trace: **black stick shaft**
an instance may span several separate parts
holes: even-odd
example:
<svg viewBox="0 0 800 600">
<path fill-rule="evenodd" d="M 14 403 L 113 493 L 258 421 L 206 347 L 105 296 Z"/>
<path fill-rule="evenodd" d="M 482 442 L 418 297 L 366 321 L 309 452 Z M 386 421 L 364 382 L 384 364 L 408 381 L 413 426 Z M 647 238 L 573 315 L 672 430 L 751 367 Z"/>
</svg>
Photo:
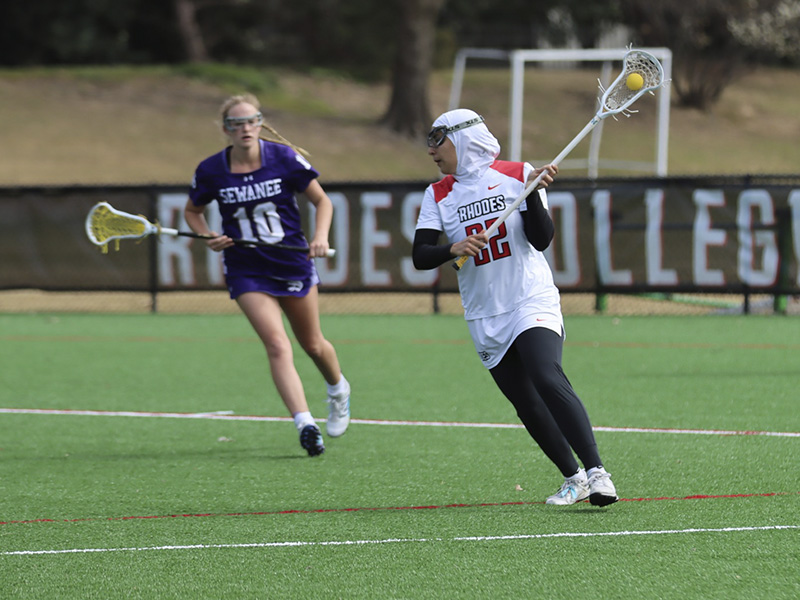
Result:
<svg viewBox="0 0 800 600">
<path fill-rule="evenodd" d="M 233 242 L 238 245 L 246 245 L 268 247 L 292 251 L 305 252 L 309 252 L 309 248 L 306 246 L 297 246 L 278 244 L 273 244 L 257 240 L 248 240 L 232 238 Z M 211 236 L 184 231 L 177 231 L 175 235 L 200 239 L 213 239 Z"/>
</svg>

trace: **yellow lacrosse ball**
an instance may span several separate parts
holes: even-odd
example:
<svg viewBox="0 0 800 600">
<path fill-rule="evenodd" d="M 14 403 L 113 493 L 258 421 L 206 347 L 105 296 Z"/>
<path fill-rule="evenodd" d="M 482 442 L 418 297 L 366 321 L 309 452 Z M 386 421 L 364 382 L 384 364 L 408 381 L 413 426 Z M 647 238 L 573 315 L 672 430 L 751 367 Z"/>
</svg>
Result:
<svg viewBox="0 0 800 600">
<path fill-rule="evenodd" d="M 634 72 L 627 76 L 626 81 L 626 85 L 631 91 L 636 91 L 642 88 L 644 81 L 642 75 L 638 73 Z"/>
</svg>

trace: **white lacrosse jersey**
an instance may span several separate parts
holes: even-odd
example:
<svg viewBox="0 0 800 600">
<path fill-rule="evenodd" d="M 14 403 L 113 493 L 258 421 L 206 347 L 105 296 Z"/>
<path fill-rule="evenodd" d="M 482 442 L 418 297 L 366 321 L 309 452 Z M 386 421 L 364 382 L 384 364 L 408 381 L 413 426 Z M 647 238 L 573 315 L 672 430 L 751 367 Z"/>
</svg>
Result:
<svg viewBox="0 0 800 600">
<path fill-rule="evenodd" d="M 543 306 L 552 307 L 560 304 L 558 291 L 553 281 L 551 270 L 543 254 L 532 247 L 525 234 L 521 212 L 527 209 L 527 201 L 523 201 L 518 210 L 514 211 L 490 238 L 489 243 L 477 256 L 469 259 L 458 273 L 459 290 L 466 320 L 480 319 L 512 312 L 524 304 L 541 302 Z M 467 186 L 449 175 L 428 187 L 425 192 L 416 228 L 442 231 L 451 245 L 470 235 L 487 229 L 525 189 L 527 178 L 534 168 L 528 163 L 495 160 L 481 177 Z M 541 201 L 547 209 L 546 193 L 543 189 L 532 193 L 528 201 Z"/>
</svg>

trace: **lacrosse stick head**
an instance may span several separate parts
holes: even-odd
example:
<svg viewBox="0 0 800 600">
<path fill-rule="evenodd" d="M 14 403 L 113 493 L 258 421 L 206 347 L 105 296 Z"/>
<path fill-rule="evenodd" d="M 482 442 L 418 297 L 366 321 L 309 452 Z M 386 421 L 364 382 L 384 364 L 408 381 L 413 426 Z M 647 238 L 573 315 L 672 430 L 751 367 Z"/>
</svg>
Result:
<svg viewBox="0 0 800 600">
<path fill-rule="evenodd" d="M 632 49 L 624 55 L 622 72 L 604 92 L 600 101 L 601 107 L 598 115 L 602 117 L 622 113 L 641 96 L 658 88 L 664 84 L 664 71 L 659 61 L 651 54 L 645 51 Z M 635 90 L 630 88 L 627 84 L 629 76 L 635 73 L 640 75 L 643 81 L 641 87 Z"/>
<path fill-rule="evenodd" d="M 92 243 L 102 247 L 106 252 L 108 242 L 123 239 L 139 239 L 147 235 L 158 232 L 158 228 L 142 216 L 130 214 L 116 209 L 107 203 L 103 202 L 97 204 L 90 210 L 85 223 L 86 235 Z"/>
</svg>

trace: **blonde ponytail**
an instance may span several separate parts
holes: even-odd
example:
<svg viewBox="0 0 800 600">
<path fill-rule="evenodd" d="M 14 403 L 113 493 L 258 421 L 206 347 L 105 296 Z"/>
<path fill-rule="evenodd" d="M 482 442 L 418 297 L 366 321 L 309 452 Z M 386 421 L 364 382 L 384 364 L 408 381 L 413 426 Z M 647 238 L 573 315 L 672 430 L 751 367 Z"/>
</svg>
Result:
<svg viewBox="0 0 800 600">
<path fill-rule="evenodd" d="M 267 122 L 262 122 L 262 130 L 266 130 L 272 137 L 262 134 L 260 138 L 268 141 L 282 144 L 290 147 L 306 158 L 310 158 L 310 153 L 304 149 L 293 144 L 279 133 L 271 126 Z"/>
</svg>

